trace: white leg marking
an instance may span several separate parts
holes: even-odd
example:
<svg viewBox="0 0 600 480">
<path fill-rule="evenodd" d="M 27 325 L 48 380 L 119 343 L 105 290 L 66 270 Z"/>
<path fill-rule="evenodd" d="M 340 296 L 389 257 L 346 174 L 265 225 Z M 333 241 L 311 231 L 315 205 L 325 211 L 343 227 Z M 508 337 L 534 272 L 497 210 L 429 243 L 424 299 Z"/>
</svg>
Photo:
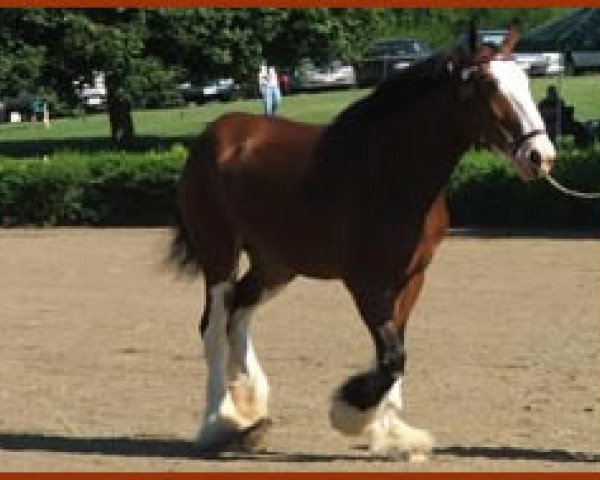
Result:
<svg viewBox="0 0 600 480">
<path fill-rule="evenodd" d="M 254 421 L 267 417 L 268 411 L 267 406 L 269 391 L 267 378 L 258 360 L 250 334 L 250 316 L 254 308 L 242 308 L 235 311 L 231 320 L 231 329 L 229 333 L 229 338 L 231 349 L 231 358 L 229 364 L 229 377 L 235 402 L 241 414 Z"/>
<path fill-rule="evenodd" d="M 251 425 L 239 416 L 227 388 L 226 377 L 229 352 L 226 330 L 228 316 L 224 298 L 229 292 L 231 288 L 230 284 L 226 282 L 221 282 L 210 289 L 210 314 L 207 327 L 203 337 L 208 377 L 207 385 L 206 406 L 204 421 L 198 440 L 204 445 L 209 446 L 218 442 L 225 433 L 233 431 L 238 431 Z"/>
<path fill-rule="evenodd" d="M 416 428 L 410 426 L 401 419 L 402 399 L 402 380 L 401 376 L 393 385 L 380 404 L 376 418 L 367 429 L 370 439 L 370 448 L 372 452 L 399 454 L 412 462 L 426 461 L 433 447 L 434 440 L 427 431 Z"/>
</svg>

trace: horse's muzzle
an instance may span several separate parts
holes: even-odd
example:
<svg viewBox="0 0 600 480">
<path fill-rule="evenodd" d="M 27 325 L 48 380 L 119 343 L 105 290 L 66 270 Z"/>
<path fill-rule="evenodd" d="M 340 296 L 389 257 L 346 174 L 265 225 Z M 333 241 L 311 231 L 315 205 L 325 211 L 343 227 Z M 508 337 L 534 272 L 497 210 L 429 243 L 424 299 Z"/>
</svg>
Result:
<svg viewBox="0 0 600 480">
<path fill-rule="evenodd" d="M 550 173 L 556 156 L 556 151 L 545 131 L 539 131 L 525 139 L 514 154 L 514 160 L 520 175 L 524 180 L 529 181 L 544 177 Z"/>
</svg>

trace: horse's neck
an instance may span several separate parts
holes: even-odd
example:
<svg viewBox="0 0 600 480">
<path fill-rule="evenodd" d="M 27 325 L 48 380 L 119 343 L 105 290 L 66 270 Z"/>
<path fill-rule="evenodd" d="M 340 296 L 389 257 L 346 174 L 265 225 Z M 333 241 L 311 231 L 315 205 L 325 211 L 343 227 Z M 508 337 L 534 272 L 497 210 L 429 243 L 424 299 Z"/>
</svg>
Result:
<svg viewBox="0 0 600 480">
<path fill-rule="evenodd" d="M 397 140 L 396 155 L 383 158 L 381 160 L 392 164 L 383 171 L 395 171 L 400 176 L 404 177 L 409 176 L 417 179 L 422 182 L 426 190 L 437 191 L 446 185 L 457 163 L 472 143 L 462 130 L 460 118 L 461 112 L 453 100 L 449 91 L 440 91 L 425 99 L 423 103 L 413 107 L 415 114 L 409 121 L 402 120 L 398 122 L 405 127 L 405 131 L 398 133 Z"/>
<path fill-rule="evenodd" d="M 425 95 L 417 101 L 395 106 L 396 111 L 379 118 L 360 117 L 349 120 L 342 117 L 341 123 L 334 124 L 325 132 L 316 148 L 316 160 L 310 180 L 319 188 L 323 188 L 333 198 L 337 191 L 355 190 L 358 186 L 372 182 L 389 190 L 395 190 L 394 196 L 399 199 L 418 191 L 409 201 L 424 201 L 445 186 L 456 164 L 471 144 L 460 131 L 460 113 L 448 88 L 442 88 Z"/>
</svg>

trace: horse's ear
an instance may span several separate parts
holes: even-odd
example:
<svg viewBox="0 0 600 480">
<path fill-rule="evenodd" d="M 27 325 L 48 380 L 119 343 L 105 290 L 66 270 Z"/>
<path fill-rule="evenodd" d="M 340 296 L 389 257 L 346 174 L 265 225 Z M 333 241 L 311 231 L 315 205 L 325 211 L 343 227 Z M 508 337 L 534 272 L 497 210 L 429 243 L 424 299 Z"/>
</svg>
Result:
<svg viewBox="0 0 600 480">
<path fill-rule="evenodd" d="M 467 46 L 469 54 L 475 54 L 478 49 L 479 39 L 476 21 L 474 19 L 470 19 L 467 40 Z"/>
<path fill-rule="evenodd" d="M 520 22 L 518 19 L 513 19 L 509 27 L 508 32 L 503 41 L 500 47 L 500 52 L 505 55 L 511 54 L 519 38 Z"/>
</svg>

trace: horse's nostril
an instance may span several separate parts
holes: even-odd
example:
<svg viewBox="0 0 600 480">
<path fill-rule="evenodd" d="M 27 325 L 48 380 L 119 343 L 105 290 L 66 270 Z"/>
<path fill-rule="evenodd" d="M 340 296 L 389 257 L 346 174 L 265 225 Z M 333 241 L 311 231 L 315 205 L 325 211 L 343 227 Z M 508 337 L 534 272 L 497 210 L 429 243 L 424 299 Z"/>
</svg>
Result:
<svg viewBox="0 0 600 480">
<path fill-rule="evenodd" d="M 530 152 L 529 158 L 530 162 L 534 164 L 535 166 L 540 167 L 542 162 L 542 158 L 539 152 L 538 152 L 534 150 Z"/>
</svg>

